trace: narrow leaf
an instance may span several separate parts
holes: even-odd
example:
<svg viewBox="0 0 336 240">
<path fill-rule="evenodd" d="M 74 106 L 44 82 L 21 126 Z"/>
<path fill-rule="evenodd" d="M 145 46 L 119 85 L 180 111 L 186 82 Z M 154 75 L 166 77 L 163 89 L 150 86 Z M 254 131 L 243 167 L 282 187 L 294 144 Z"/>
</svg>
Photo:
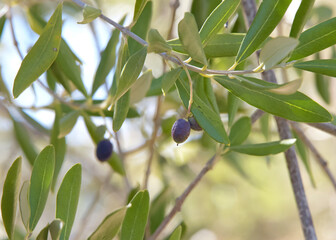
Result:
<svg viewBox="0 0 336 240">
<path fill-rule="evenodd" d="M 16 98 L 27 88 L 44 72 L 49 68 L 56 58 L 58 54 L 61 40 L 62 18 L 62 3 L 60 3 L 54 13 L 51 17 L 39 38 L 22 62 L 19 70 L 16 76 L 14 81 L 13 92 L 14 97 Z"/>
<path fill-rule="evenodd" d="M 178 34 L 182 44 L 184 48 L 193 60 L 194 60 L 206 66 L 208 65 L 206 57 L 203 49 L 202 42 L 200 36 L 198 32 L 197 24 L 194 17 L 191 13 L 187 12 L 186 12 L 183 19 L 182 19 L 178 25 Z"/>
<path fill-rule="evenodd" d="M 125 218 L 122 225 L 121 231 L 121 235 L 120 240 L 142 240 L 144 236 L 148 216 L 149 208 L 149 194 L 147 190 L 143 190 L 138 192 L 134 197 L 130 203 L 131 207 L 128 208 L 126 212 Z"/>
<path fill-rule="evenodd" d="M 181 238 L 182 231 L 182 227 L 180 226 L 178 226 L 171 235 L 169 239 L 170 240 L 180 240 Z"/>
<path fill-rule="evenodd" d="M 78 111 L 72 111 L 60 119 L 60 126 L 58 138 L 62 138 L 69 134 L 75 125 L 79 116 L 80 115 Z"/>
<path fill-rule="evenodd" d="M 121 160 L 118 155 L 114 152 L 113 152 L 112 156 L 108 159 L 108 163 L 114 171 L 118 173 L 122 176 L 126 175 L 125 174 L 125 172 L 122 161 Z"/>
<path fill-rule="evenodd" d="M 216 7 L 205 21 L 199 33 L 203 46 L 206 46 L 209 40 L 213 38 L 224 26 L 224 25 L 229 19 L 237 9 L 240 3 L 240 0 L 226 0 L 224 1 L 223 1 Z"/>
<path fill-rule="evenodd" d="M 137 21 L 145 7 L 148 0 L 136 0 L 134 11 L 133 18 L 133 22 L 137 22 Z"/>
<path fill-rule="evenodd" d="M 4 14 L 0 19 L 0 40 L 3 32 L 3 31 L 6 20 L 6 14 Z"/>
<path fill-rule="evenodd" d="M 142 74 L 136 81 L 130 89 L 130 104 L 133 104 L 138 102 L 143 99 L 146 95 L 148 90 L 149 90 L 153 77 L 152 72 L 152 70 L 148 70 Z"/>
<path fill-rule="evenodd" d="M 101 239 L 108 240 L 112 240 L 117 234 L 118 233 L 126 213 L 126 207 L 117 210 L 113 212 L 107 216 L 105 218 L 95 231 L 92 234 L 88 239 L 89 240 L 103 240 Z"/>
<path fill-rule="evenodd" d="M 130 106 L 130 91 L 128 91 L 120 98 L 119 98 L 115 105 L 114 109 L 113 122 L 113 131 L 117 132 L 121 127 L 125 120 Z"/>
<path fill-rule="evenodd" d="M 76 164 L 67 172 L 64 178 L 57 194 L 56 205 L 56 218 L 60 219 L 64 222 L 64 226 L 61 233 L 60 240 L 68 240 L 70 235 L 71 230 L 75 217 L 79 198 L 81 183 L 81 164 Z"/>
<path fill-rule="evenodd" d="M 162 82 L 162 86 L 161 86 L 163 94 L 166 95 L 169 91 L 174 85 L 177 79 L 182 71 L 182 68 L 176 68 L 163 75 Z"/>
<path fill-rule="evenodd" d="M 278 24 L 282 18 L 292 0 L 264 0 L 261 4 L 255 17 L 241 45 L 238 54 L 236 58 L 236 63 L 240 63 L 248 57 L 255 51 L 257 50 L 264 40 L 268 37 Z"/>
<path fill-rule="evenodd" d="M 225 57 L 229 57 L 236 56 L 240 47 L 241 43 L 245 36 L 245 34 L 239 33 L 225 33 L 223 34 L 218 34 L 213 37 L 207 44 L 204 48 L 204 51 L 207 58 Z M 167 43 L 172 47 L 174 51 L 185 54 L 187 54 L 187 52 L 182 45 L 179 39 L 172 39 L 174 40 L 169 40 Z"/>
<path fill-rule="evenodd" d="M 279 85 L 279 87 L 267 90 L 270 92 L 283 95 L 289 95 L 293 94 L 299 89 L 302 84 L 302 78 L 296 80 L 294 80 L 281 85 Z"/>
<path fill-rule="evenodd" d="M 53 146 L 49 145 L 42 150 L 36 159 L 33 167 L 30 181 L 29 196 L 30 214 L 29 227 L 30 231 L 33 231 L 37 224 L 43 212 L 48 196 L 53 176 L 55 161 L 55 151 Z"/>
<path fill-rule="evenodd" d="M 101 55 L 101 59 L 97 69 L 92 87 L 91 94 L 92 97 L 97 90 L 105 81 L 109 73 L 115 64 L 116 56 L 116 48 L 119 41 L 120 32 L 118 30 L 114 30 L 104 50 Z M 118 23 L 122 25 L 125 19 L 126 18 L 122 18 L 122 20 Z"/>
<path fill-rule="evenodd" d="M 235 122 L 231 128 L 229 136 L 231 146 L 235 145 L 239 145 L 244 142 L 247 138 L 251 130 L 251 119 L 248 117 L 243 117 L 241 118 Z"/>
<path fill-rule="evenodd" d="M 267 42 L 263 47 L 260 52 L 259 62 L 263 67 L 264 71 L 270 69 L 280 62 L 290 54 L 299 43 L 298 39 L 292 38 L 282 37 L 278 37 L 267 41 Z"/>
<path fill-rule="evenodd" d="M 86 4 L 83 10 L 83 19 L 80 23 L 79 21 L 78 24 L 84 24 L 92 22 L 95 19 L 101 15 L 101 10 L 91 6 L 87 5 Z"/>
<path fill-rule="evenodd" d="M 272 154 L 277 154 L 285 151 L 289 148 L 295 143 L 296 139 L 286 139 L 284 140 L 271 142 L 258 144 L 240 145 L 236 146 L 232 146 L 231 145 L 230 150 L 241 153 L 251 155 L 260 156 L 264 156 Z"/>
<path fill-rule="evenodd" d="M 314 60 L 296 63 L 293 66 L 296 68 L 312 72 L 329 76 L 334 77 L 336 77 L 336 59 L 321 59 L 317 60 Z"/>
<path fill-rule="evenodd" d="M 331 46 L 336 44 L 336 17 L 319 24 L 305 31 L 300 35 L 299 40 L 299 44 L 294 50 L 289 60 L 288 61 L 296 60 L 301 59 L 310 55 L 314 53 L 318 52 Z"/>
<path fill-rule="evenodd" d="M 10 240 L 14 237 L 14 231 L 16 218 L 17 208 L 17 204 L 19 196 L 20 184 L 21 178 L 22 158 L 18 157 L 13 163 L 7 173 L 3 187 L 3 192 L 1 202 L 1 212 L 4 226 L 8 236 Z"/>
<path fill-rule="evenodd" d="M 299 92 L 289 95 L 281 95 L 269 92 L 270 91 L 260 89 L 256 90 L 252 88 L 247 87 L 238 80 L 236 79 L 231 79 L 225 76 L 220 77 L 215 77 L 214 79 L 236 96 L 240 98 L 244 101 L 267 112 L 290 120 L 302 122 L 327 122 L 331 121 L 332 117 L 328 111 L 305 95 Z M 258 85 L 274 88 L 275 84 L 269 83 L 258 79 L 248 78 L 248 79 Z"/>
<path fill-rule="evenodd" d="M 203 26 L 202 25 L 211 13 L 221 2 L 221 0 L 212 0 L 208 1 L 200 0 L 193 0 L 192 3 L 191 9 L 191 13 L 194 15 L 199 29 Z"/>
<path fill-rule="evenodd" d="M 168 205 L 172 199 L 172 192 L 170 188 L 165 187 L 152 202 L 151 205 L 149 214 L 150 230 L 151 233 L 154 233 L 156 229 L 157 229 L 163 220 L 166 214 L 166 209 Z"/>
<path fill-rule="evenodd" d="M 148 52 L 153 52 L 157 53 L 166 52 L 170 52 L 172 48 L 170 47 L 172 46 L 168 45 L 164 39 L 160 34 L 157 29 L 150 29 L 148 33 Z"/>
<path fill-rule="evenodd" d="M 140 74 L 144 64 L 147 53 L 147 49 L 148 48 L 144 47 L 142 49 L 130 56 L 123 69 L 119 80 L 118 82 L 116 94 L 114 97 L 115 102 L 129 90 L 135 82 Z"/>
<path fill-rule="evenodd" d="M 191 111 L 199 124 L 212 138 L 218 142 L 225 143 L 225 144 L 229 143 L 229 140 L 219 115 L 214 111 L 209 106 L 204 103 L 202 99 L 195 95 L 193 98 L 193 103 L 191 109 Z M 184 73 L 176 82 L 176 86 L 178 90 L 181 99 L 185 107 L 188 107 L 190 96 L 188 82 Z"/>
<path fill-rule="evenodd" d="M 291 29 L 290 33 L 290 37 L 297 38 L 300 34 L 310 14 L 314 4 L 315 0 L 301 0 L 301 3 L 296 13 Z"/>
<path fill-rule="evenodd" d="M 20 211 L 21 219 L 27 231 L 29 230 L 28 227 L 30 215 L 29 196 L 29 192 L 30 184 L 29 180 L 28 180 L 23 183 L 23 184 L 20 191 L 19 198 Z"/>
<path fill-rule="evenodd" d="M 63 221 L 59 219 L 56 219 L 52 221 L 49 225 L 49 230 L 51 237 L 52 240 L 59 240 L 61 233 L 62 229 L 64 225 Z"/>
<path fill-rule="evenodd" d="M 238 109 L 239 103 L 239 98 L 238 98 L 230 92 L 228 92 L 228 107 L 229 127 L 231 127 L 234 121 L 235 117 L 236 114 Z"/>
<path fill-rule="evenodd" d="M 94 124 L 92 120 L 87 113 L 83 112 L 81 112 L 81 116 L 82 115 L 86 126 L 89 133 L 91 137 L 91 138 L 95 144 L 97 144 L 103 139 L 103 135 L 102 137 L 97 130 L 97 126 Z"/>
<path fill-rule="evenodd" d="M 48 240 L 48 234 L 49 224 L 47 224 L 47 226 L 42 229 L 36 238 L 36 240 Z"/>
<path fill-rule="evenodd" d="M 16 139 L 25 155 L 27 158 L 30 164 L 33 165 L 35 158 L 36 160 L 37 152 L 36 147 L 35 147 L 27 130 L 24 126 L 23 122 L 19 122 L 12 118 L 13 125 L 16 138 Z"/>
</svg>

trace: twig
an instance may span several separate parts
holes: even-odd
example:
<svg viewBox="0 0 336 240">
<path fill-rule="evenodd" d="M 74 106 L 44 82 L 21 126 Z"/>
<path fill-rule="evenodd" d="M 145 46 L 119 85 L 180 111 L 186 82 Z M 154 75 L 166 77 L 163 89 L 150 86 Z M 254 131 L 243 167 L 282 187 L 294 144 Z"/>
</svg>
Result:
<svg viewBox="0 0 336 240">
<path fill-rule="evenodd" d="M 246 70 L 231 70 L 233 71 L 219 70 L 205 69 L 197 67 L 193 65 L 183 62 L 181 63 L 176 57 L 166 53 L 160 53 L 159 55 L 166 59 L 167 60 L 171 61 L 181 66 L 182 65 L 189 69 L 189 70 L 206 75 L 240 75 L 252 73 L 255 73 L 254 69 Z M 106 16 L 102 14 L 98 17 L 100 18 L 106 22 L 110 24 L 116 28 L 124 34 L 132 38 L 136 41 L 142 45 L 147 46 L 148 44 L 145 40 L 141 38 L 129 30 L 129 29 L 122 26 L 116 22 Z M 73 2 L 77 4 L 81 7 L 84 8 L 86 4 L 79 0 L 72 0 Z"/>
<path fill-rule="evenodd" d="M 254 123 L 266 113 L 262 110 L 260 109 L 258 109 L 254 111 L 251 116 L 251 121 L 252 125 Z"/>
<path fill-rule="evenodd" d="M 116 143 L 120 158 L 121 158 L 121 161 L 124 168 L 125 169 L 125 157 L 122 149 L 121 146 L 119 138 L 119 136 L 118 132 L 115 132 L 115 137 Z M 131 186 L 125 170 L 125 175 L 124 178 L 125 184 L 129 191 L 131 188 Z"/>
<path fill-rule="evenodd" d="M 128 156 L 136 153 L 144 149 L 148 146 L 149 142 L 150 141 L 146 141 L 146 142 L 140 145 L 139 146 L 127 151 L 124 151 L 124 156 Z"/>
<path fill-rule="evenodd" d="M 290 147 L 285 153 L 286 162 L 290 177 L 291 183 L 300 217 L 302 229 L 306 240 L 317 240 L 312 218 L 303 185 L 302 181 L 299 167 L 296 154 L 294 147 Z M 291 130 L 290 129 L 287 120 L 274 116 L 278 127 L 278 131 L 281 139 L 285 139 L 292 138 Z M 257 10 L 254 4 L 254 0 L 243 0 L 242 2 L 244 11 L 246 15 L 248 23 L 248 26 L 250 26 L 256 14 Z M 266 81 L 270 82 L 277 83 L 274 71 L 270 70 L 262 73 L 262 78 Z"/>
<path fill-rule="evenodd" d="M 334 125 L 331 123 L 305 123 L 308 124 L 310 126 L 311 126 L 325 132 L 330 134 L 336 136 L 336 125 Z"/>
<path fill-rule="evenodd" d="M 335 190 L 336 190 L 336 181 L 328 166 L 328 162 L 325 160 L 312 143 L 308 138 L 300 127 L 298 123 L 294 122 L 290 122 L 291 125 L 293 129 L 306 146 L 310 149 L 316 160 L 318 164 L 319 164 L 330 180 Z"/>
<path fill-rule="evenodd" d="M 218 154 L 215 154 L 206 164 L 196 177 L 184 191 L 181 195 L 177 198 L 174 206 L 168 215 L 167 215 L 159 226 L 153 234 L 153 235 L 148 238 L 148 240 L 155 240 L 161 233 L 167 225 L 172 219 L 181 209 L 181 207 L 186 199 L 190 193 L 197 185 L 205 175 L 208 171 L 212 169 L 216 162 Z"/>
</svg>

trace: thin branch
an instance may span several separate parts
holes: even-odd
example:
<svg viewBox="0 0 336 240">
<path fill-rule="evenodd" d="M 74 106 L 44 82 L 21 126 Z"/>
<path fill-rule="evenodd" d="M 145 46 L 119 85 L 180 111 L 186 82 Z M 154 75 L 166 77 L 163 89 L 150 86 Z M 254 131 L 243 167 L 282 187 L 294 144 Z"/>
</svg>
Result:
<svg viewBox="0 0 336 240">
<path fill-rule="evenodd" d="M 329 168 L 328 165 L 328 163 L 322 156 L 312 143 L 308 138 L 300 127 L 298 123 L 294 122 L 290 122 L 291 125 L 293 129 L 306 146 L 310 149 L 315 158 L 317 162 L 326 174 L 330 180 L 335 190 L 336 190 L 336 180 Z"/>
<path fill-rule="evenodd" d="M 331 123 L 305 123 L 308 124 L 310 126 L 311 126 L 325 132 L 330 134 L 336 136 L 336 125 L 335 125 Z"/>
<path fill-rule="evenodd" d="M 285 156 L 291 182 L 301 222 L 302 229 L 306 240 L 317 240 L 317 238 L 312 218 L 309 207 L 301 177 L 300 171 L 295 150 L 295 148 L 291 147 L 285 152 Z M 274 116 L 278 127 L 278 131 L 281 139 L 285 139 L 292 138 L 292 134 L 287 120 Z M 244 11 L 248 22 L 248 27 L 252 23 L 257 11 L 254 0 L 243 0 L 242 2 Z M 273 69 L 268 71 L 262 72 L 262 78 L 266 81 L 270 82 L 277 83 L 277 79 L 276 78 Z"/>
<path fill-rule="evenodd" d="M 254 124 L 258 119 L 262 117 L 265 113 L 263 110 L 259 109 L 258 109 L 254 111 L 251 116 L 251 123 Z"/>
<path fill-rule="evenodd" d="M 174 206 L 168 215 L 167 215 L 159 226 L 153 234 L 153 235 L 148 238 L 148 240 L 153 240 L 157 239 L 157 238 L 168 224 L 179 211 L 181 211 L 181 207 L 188 196 L 191 192 L 197 185 L 202 179 L 208 171 L 212 169 L 216 162 L 218 154 L 216 154 L 210 159 L 196 177 L 189 185 L 179 197 L 177 198 Z"/>
</svg>

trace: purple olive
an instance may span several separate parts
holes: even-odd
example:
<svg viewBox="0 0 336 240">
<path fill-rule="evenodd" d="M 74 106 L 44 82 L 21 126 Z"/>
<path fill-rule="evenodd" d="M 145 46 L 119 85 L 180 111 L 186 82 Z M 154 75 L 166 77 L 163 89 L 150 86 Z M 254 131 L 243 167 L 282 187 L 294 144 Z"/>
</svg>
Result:
<svg viewBox="0 0 336 240">
<path fill-rule="evenodd" d="M 189 137 L 190 133 L 190 126 L 189 122 L 184 119 L 178 119 L 174 124 L 171 131 L 171 136 L 172 134 L 173 140 L 177 143 L 181 143 L 183 142 Z"/>
<path fill-rule="evenodd" d="M 97 144 L 96 155 L 98 159 L 98 160 L 103 161 L 107 161 L 109 159 L 113 152 L 113 146 L 109 139 L 105 139 L 103 140 L 102 140 Z"/>
<path fill-rule="evenodd" d="M 189 117 L 188 120 L 190 124 L 191 129 L 195 130 L 196 131 L 201 131 L 203 130 L 201 126 L 198 124 L 197 120 L 193 117 Z"/>
</svg>

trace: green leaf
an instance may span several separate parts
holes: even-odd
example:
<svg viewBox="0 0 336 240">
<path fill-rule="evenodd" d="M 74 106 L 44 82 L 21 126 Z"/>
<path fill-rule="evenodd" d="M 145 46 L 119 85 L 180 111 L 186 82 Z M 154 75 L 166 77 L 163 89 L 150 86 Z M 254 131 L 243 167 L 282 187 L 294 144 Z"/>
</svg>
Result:
<svg viewBox="0 0 336 240">
<path fill-rule="evenodd" d="M 172 49 L 170 45 L 166 43 L 166 42 L 162 36 L 160 34 L 157 29 L 150 29 L 148 33 L 148 52 L 153 52 L 157 53 L 166 52 L 170 52 Z"/>
<path fill-rule="evenodd" d="M 270 40 L 263 46 L 260 52 L 259 62 L 263 69 L 266 70 L 270 69 L 280 62 L 290 54 L 299 43 L 298 39 L 293 38 L 283 37 L 278 37 Z"/>
<path fill-rule="evenodd" d="M 272 154 L 277 154 L 285 151 L 293 145 L 296 141 L 296 139 L 285 139 L 285 140 L 270 142 L 258 144 L 240 145 L 236 146 L 232 146 L 231 145 L 230 150 L 241 153 L 250 155 L 259 156 L 264 156 Z"/>
<path fill-rule="evenodd" d="M 83 10 L 83 19 L 80 23 L 79 21 L 78 24 L 84 24 L 92 22 L 94 20 L 101 15 L 101 10 L 91 6 L 87 5 L 86 4 Z"/>
<path fill-rule="evenodd" d="M 145 7 L 148 0 L 136 0 L 134 11 L 133 17 L 133 21 L 134 23 L 137 22 L 137 21 Z"/>
<path fill-rule="evenodd" d="M 36 43 L 34 45 L 26 56 L 23 60 L 14 81 L 13 92 L 14 97 L 16 98 L 27 88 L 43 73 L 49 68 L 56 58 L 58 54 L 61 40 L 62 18 L 62 3 L 60 3 L 54 13 L 51 17 Z"/>
<path fill-rule="evenodd" d="M 236 114 L 238 109 L 239 103 L 239 98 L 238 98 L 230 92 L 228 92 L 228 115 L 229 119 L 228 121 L 229 127 L 231 127 L 234 121 L 235 117 Z"/>
<path fill-rule="evenodd" d="M 317 59 L 319 60 L 314 60 L 296 63 L 293 66 L 296 68 L 308 71 L 325 75 L 333 77 L 336 77 L 336 59 Z"/>
<path fill-rule="evenodd" d="M 6 14 L 4 14 L 0 19 L 0 40 L 3 32 L 3 31 L 6 20 Z"/>
<path fill-rule="evenodd" d="M 169 91 L 174 85 L 177 79 L 180 75 L 182 71 L 182 68 L 175 68 L 163 75 L 163 76 L 161 84 L 161 88 L 164 95 L 166 95 Z"/>
<path fill-rule="evenodd" d="M 63 221 L 59 219 L 56 219 L 52 221 L 49 225 L 49 230 L 51 237 L 52 240 L 59 240 L 61 233 L 62 230 L 64 225 Z"/>
<path fill-rule="evenodd" d="M 73 111 L 68 113 L 60 119 L 60 126 L 58 138 L 62 138 L 69 134 L 75 125 L 80 114 L 78 111 Z"/>
<path fill-rule="evenodd" d="M 127 210 L 122 226 L 121 231 L 121 235 L 120 240 L 143 240 L 144 235 L 147 222 L 148 215 L 149 209 L 149 194 L 147 190 L 143 190 L 138 192 L 134 197 L 130 203 L 131 205 Z"/>
<path fill-rule="evenodd" d="M 149 214 L 150 224 L 150 232 L 154 234 L 155 231 L 159 226 L 165 217 L 166 209 L 171 200 L 172 200 L 171 195 L 172 192 L 170 188 L 165 187 L 152 202 L 151 205 Z"/>
<path fill-rule="evenodd" d="M 217 113 L 200 98 L 195 94 L 193 98 L 193 103 L 191 107 L 191 111 L 199 124 L 213 139 L 219 142 L 227 144 L 230 142 L 227 135 L 220 117 Z M 179 93 L 181 99 L 185 107 L 188 107 L 190 96 L 188 82 L 185 75 L 183 73 L 175 83 Z"/>
<path fill-rule="evenodd" d="M 78 90 L 83 93 L 83 94 L 86 98 L 88 95 L 82 80 L 81 75 L 81 71 L 80 66 L 77 65 L 78 60 L 67 43 L 63 40 L 62 40 L 60 44 L 60 50 L 56 59 L 53 65 L 52 66 L 56 68 L 54 72 L 55 74 L 55 71 L 60 71 L 62 72 L 57 74 L 62 74 L 66 77 L 63 81 L 63 86 L 68 90 L 70 81 L 71 81 Z"/>
<path fill-rule="evenodd" d="M 142 74 L 136 81 L 130 89 L 130 104 L 133 104 L 138 102 L 143 99 L 146 95 L 151 85 L 152 79 L 153 79 L 152 70 L 148 70 Z"/>
<path fill-rule="evenodd" d="M 171 235 L 169 239 L 170 240 L 180 240 L 181 238 L 182 231 L 182 227 L 180 226 L 178 226 Z"/>
<path fill-rule="evenodd" d="M 95 231 L 92 234 L 88 239 L 89 240 L 103 240 L 101 239 L 108 240 L 112 240 L 117 234 L 118 233 L 126 213 L 127 208 L 123 206 L 123 208 L 117 210 L 113 212 L 107 216 L 105 218 Z"/>
<path fill-rule="evenodd" d="M 64 226 L 61 233 L 60 240 L 68 240 L 70 235 L 71 230 L 75 217 L 79 198 L 81 183 L 81 164 L 76 164 L 67 172 L 62 182 L 57 194 L 56 205 L 56 218 L 60 219 L 64 222 Z"/>
<path fill-rule="evenodd" d="M 55 150 L 55 166 L 51 188 L 52 191 L 54 191 L 58 176 L 61 168 L 64 161 L 66 150 L 66 146 L 67 148 L 65 137 L 60 138 L 58 137 L 60 133 L 60 120 L 62 113 L 61 105 L 58 103 L 54 103 L 54 107 L 55 115 L 54 124 L 51 133 L 50 139 L 50 143 L 54 146 Z"/>
<path fill-rule="evenodd" d="M 23 184 L 20 191 L 19 198 L 20 211 L 21 219 L 27 231 L 29 230 L 29 224 L 30 212 L 29 199 L 29 195 L 30 181 L 28 180 L 23 183 Z"/>
<path fill-rule="evenodd" d="M 95 144 L 97 144 L 103 139 L 103 135 L 102 137 L 97 130 L 97 126 L 93 123 L 92 119 L 89 117 L 87 113 L 83 112 L 81 112 L 81 116 L 82 115 L 86 126 L 89 133 L 91 137 L 91 138 Z"/>
<path fill-rule="evenodd" d="M 113 122 L 113 131 L 117 132 L 121 127 L 125 120 L 130 106 L 130 91 L 128 91 L 120 98 L 119 98 L 115 105 L 114 109 Z"/>
<path fill-rule="evenodd" d="M 19 196 L 20 184 L 21 178 L 22 158 L 18 157 L 13 163 L 7 173 L 4 183 L 3 188 L 3 192 L 1 202 L 1 212 L 4 226 L 6 231 L 10 240 L 14 236 L 14 232 L 16 217 L 17 208 L 17 204 Z"/>
<path fill-rule="evenodd" d="M 93 83 L 91 92 L 91 96 L 95 95 L 94 94 L 101 85 L 105 82 L 108 75 L 111 70 L 115 64 L 116 56 L 116 48 L 119 41 L 120 32 L 118 30 L 114 30 L 109 41 L 108 42 L 104 50 L 101 55 L 101 59 L 95 74 L 94 82 Z M 125 17 L 118 23 L 122 25 L 125 19 Z"/>
<path fill-rule="evenodd" d="M 114 152 L 113 152 L 112 156 L 108 159 L 108 163 L 114 171 L 118 173 L 122 176 L 125 176 L 125 171 L 123 166 L 122 161 L 118 155 Z"/>
<path fill-rule="evenodd" d="M 318 91 L 318 92 L 324 101 L 328 104 L 330 104 L 330 80 L 332 80 L 328 78 L 323 75 L 319 74 L 315 74 L 315 85 Z"/>
<path fill-rule="evenodd" d="M 199 29 L 203 26 L 202 25 L 207 18 L 211 13 L 217 6 L 217 5 L 221 3 L 221 0 L 206 0 L 208 1 L 200 0 L 193 0 L 192 3 L 191 9 L 191 13 L 194 15 Z"/>
<path fill-rule="evenodd" d="M 290 37 L 297 38 L 300 34 L 304 26 L 307 21 L 313 7 L 315 0 L 301 0 L 301 3 L 298 10 L 297 11 L 292 25 L 290 33 Z"/>
<path fill-rule="evenodd" d="M 53 146 L 49 145 L 43 149 L 37 157 L 34 163 L 30 180 L 29 197 L 30 212 L 29 227 L 30 231 L 33 231 L 37 224 L 42 214 L 45 207 L 49 192 L 53 176 L 55 161 L 55 150 Z"/>
<path fill-rule="evenodd" d="M 205 21 L 199 33 L 203 46 L 206 46 L 209 40 L 213 38 L 223 27 L 224 25 L 229 19 L 237 9 L 240 3 L 240 0 L 226 0 L 224 1 L 223 1 L 216 7 Z"/>
<path fill-rule="evenodd" d="M 2 77 L 2 68 L 0 65 L 0 91 L 1 95 L 2 95 L 7 99 L 11 99 L 11 94 L 9 92 L 5 82 L 4 83 L 4 79 Z M 1 21 L 1 17 L 0 19 Z"/>
<path fill-rule="evenodd" d="M 213 78 L 232 93 L 244 101 L 254 106 L 272 114 L 291 120 L 301 122 L 327 122 L 331 121 L 332 117 L 328 111 L 305 95 L 299 92 L 289 95 L 281 95 L 273 93 L 268 90 L 257 90 L 247 87 L 238 80 L 236 79 L 231 79 L 225 76 Z M 252 82 L 258 85 L 275 88 L 276 84 L 270 83 L 254 78 L 247 78 Z"/>
<path fill-rule="evenodd" d="M 235 122 L 231 128 L 229 136 L 231 146 L 235 145 L 239 145 L 244 142 L 247 138 L 251 130 L 251 119 L 248 117 L 242 117 Z"/>
<path fill-rule="evenodd" d="M 47 226 L 42 229 L 36 238 L 36 240 L 48 240 L 48 234 L 49 224 L 47 224 Z"/>
<path fill-rule="evenodd" d="M 255 17 L 242 43 L 235 61 L 236 61 L 236 65 L 244 60 L 257 50 L 260 45 L 262 44 L 275 28 L 278 24 L 282 18 L 292 0 L 264 0 L 261 4 Z"/>
<path fill-rule="evenodd" d="M 289 60 L 288 61 L 298 60 L 320 51 L 329 47 L 336 44 L 336 17 L 319 24 L 305 31 L 300 35 L 299 40 L 299 44 L 294 50 Z"/>
<path fill-rule="evenodd" d="M 194 60 L 206 66 L 208 65 L 206 57 L 203 48 L 201 39 L 198 30 L 196 21 L 194 17 L 191 13 L 187 12 L 186 12 L 183 19 L 179 22 L 178 27 L 178 34 L 181 42 L 184 48 L 193 60 Z"/>
<path fill-rule="evenodd" d="M 129 90 L 136 81 L 141 72 L 142 68 L 143 68 L 147 53 L 147 49 L 148 48 L 144 47 L 132 55 L 130 57 L 126 63 L 121 73 L 120 79 L 118 81 L 116 95 L 115 93 L 114 100 L 115 102 Z"/>
<path fill-rule="evenodd" d="M 35 158 L 36 160 L 37 152 L 36 147 L 35 147 L 27 130 L 24 126 L 23 122 L 19 122 L 12 118 L 13 125 L 16 138 L 16 139 L 30 164 L 33 165 Z"/>
<path fill-rule="evenodd" d="M 229 57 L 236 56 L 240 47 L 241 43 L 245 36 L 245 34 L 239 33 L 225 33 L 223 34 L 218 34 L 213 37 L 207 44 L 204 48 L 204 51 L 207 58 L 225 57 Z M 172 39 L 167 42 L 173 49 L 175 51 L 180 53 L 187 54 L 186 50 L 183 47 L 179 39 Z"/>
<path fill-rule="evenodd" d="M 140 11 L 136 22 L 133 21 L 133 26 L 131 29 L 131 31 L 143 39 L 146 40 L 151 23 L 152 15 L 152 5 L 153 7 L 152 1 L 148 1 L 143 2 L 144 7 L 141 8 L 144 9 Z M 143 48 L 143 46 L 132 38 L 127 38 L 128 44 L 129 54 L 132 55 L 136 52 Z"/>
</svg>

